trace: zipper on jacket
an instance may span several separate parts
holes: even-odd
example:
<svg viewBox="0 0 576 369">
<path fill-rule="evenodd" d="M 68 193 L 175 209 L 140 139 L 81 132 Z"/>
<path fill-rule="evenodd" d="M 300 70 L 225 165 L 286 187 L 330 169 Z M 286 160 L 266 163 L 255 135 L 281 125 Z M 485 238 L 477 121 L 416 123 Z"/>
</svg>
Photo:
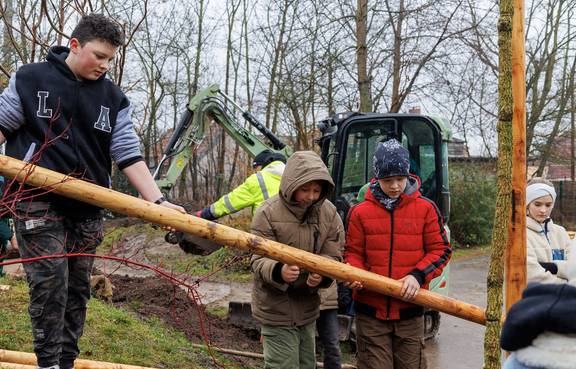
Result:
<svg viewBox="0 0 576 369">
<path fill-rule="evenodd" d="M 314 254 L 318 254 L 320 250 L 318 248 L 318 240 L 320 233 L 319 229 L 315 226 L 314 225 L 313 237 L 314 241 L 313 242 L 313 252 Z"/>
<path fill-rule="evenodd" d="M 394 207 L 390 212 L 391 218 L 390 223 L 391 225 L 390 240 L 389 264 L 388 273 L 388 278 L 392 278 L 391 274 L 392 270 L 392 258 L 393 254 L 394 236 Z M 386 320 L 390 319 L 391 297 L 387 295 L 387 305 Z"/>
</svg>

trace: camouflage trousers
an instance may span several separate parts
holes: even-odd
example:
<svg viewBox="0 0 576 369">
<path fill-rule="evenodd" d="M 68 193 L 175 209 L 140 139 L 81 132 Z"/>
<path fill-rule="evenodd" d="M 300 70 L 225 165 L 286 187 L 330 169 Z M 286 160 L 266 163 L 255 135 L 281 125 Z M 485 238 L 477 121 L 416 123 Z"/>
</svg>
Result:
<svg viewBox="0 0 576 369">
<path fill-rule="evenodd" d="M 41 259 L 24 265 L 28 283 L 30 297 L 29 314 L 31 319 L 34 341 L 34 348 L 40 368 L 60 365 L 60 369 L 70 369 L 79 353 L 78 341 L 83 332 L 87 303 L 90 297 L 90 279 L 94 259 L 90 257 L 71 257 L 67 258 Z M 103 226 L 101 218 L 69 218 L 54 210 L 48 202 L 28 202 L 17 205 L 16 233 L 20 247 L 20 252 L 23 259 L 70 253 L 83 253 L 94 254 L 103 237 Z"/>
</svg>

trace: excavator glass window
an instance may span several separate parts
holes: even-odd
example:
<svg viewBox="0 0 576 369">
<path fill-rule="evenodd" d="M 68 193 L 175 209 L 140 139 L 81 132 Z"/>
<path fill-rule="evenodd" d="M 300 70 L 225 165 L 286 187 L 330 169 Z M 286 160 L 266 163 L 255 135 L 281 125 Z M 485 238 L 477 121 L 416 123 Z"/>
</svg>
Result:
<svg viewBox="0 0 576 369">
<path fill-rule="evenodd" d="M 343 156 L 344 162 L 342 168 L 342 176 L 340 196 L 344 197 L 348 203 L 353 203 L 356 199 L 358 192 L 373 176 L 372 159 L 376 146 L 379 142 L 387 140 L 391 138 L 398 138 L 395 131 L 396 123 L 394 120 L 389 120 L 362 124 L 355 124 L 351 126 L 347 133 L 347 137 L 345 146 L 345 152 Z"/>
<path fill-rule="evenodd" d="M 349 204 L 356 202 L 359 190 L 373 177 L 372 160 L 373 154 L 378 143 L 394 138 L 398 139 L 410 153 L 410 171 L 420 177 L 422 184 L 421 191 L 423 195 L 435 201 L 437 200 L 437 156 L 439 152 L 440 142 L 434 126 L 424 119 L 410 117 L 400 118 L 372 120 L 353 122 L 345 130 L 341 146 L 342 150 L 341 161 L 341 179 L 340 186 L 337 185 L 337 197 Z"/>
</svg>

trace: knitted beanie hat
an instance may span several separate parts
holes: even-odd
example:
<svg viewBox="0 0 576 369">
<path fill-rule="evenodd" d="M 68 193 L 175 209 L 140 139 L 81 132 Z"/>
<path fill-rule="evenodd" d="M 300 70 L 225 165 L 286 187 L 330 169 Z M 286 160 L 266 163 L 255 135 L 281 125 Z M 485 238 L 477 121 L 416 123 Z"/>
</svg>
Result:
<svg viewBox="0 0 576 369">
<path fill-rule="evenodd" d="M 538 198 L 550 195 L 552 198 L 554 204 L 557 196 L 557 195 L 554 187 L 548 185 L 544 183 L 534 183 L 527 186 L 526 191 L 526 207 L 533 201 Z"/>
<path fill-rule="evenodd" d="M 403 147 L 400 142 L 395 139 L 391 139 L 387 141 L 379 143 L 374 154 L 373 161 L 374 177 L 377 179 L 395 176 L 408 176 L 410 164 L 409 159 L 409 151 Z"/>
</svg>

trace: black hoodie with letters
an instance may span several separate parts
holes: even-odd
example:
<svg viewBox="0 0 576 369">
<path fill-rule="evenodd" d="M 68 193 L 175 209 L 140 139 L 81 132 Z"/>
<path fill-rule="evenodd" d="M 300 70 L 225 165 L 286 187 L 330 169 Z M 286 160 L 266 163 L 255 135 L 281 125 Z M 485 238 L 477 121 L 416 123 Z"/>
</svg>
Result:
<svg viewBox="0 0 576 369">
<path fill-rule="evenodd" d="M 18 99 L 11 96 L 12 103 L 19 100 L 20 106 L 12 106 L 16 117 L 20 111 L 19 122 L 0 121 L 0 130 L 7 140 L 6 151 L 7 155 L 37 164 L 44 167 L 109 188 L 112 157 L 121 169 L 143 159 L 140 152 L 138 139 L 134 132 L 130 118 L 130 103 L 118 86 L 104 76 L 96 80 L 78 80 L 65 61 L 70 49 L 65 47 L 57 46 L 50 49 L 45 62 L 24 65 L 16 73 L 10 86 L 2 95 L 17 95 Z M 85 216 L 96 215 L 100 210 L 93 206 L 50 194 L 37 192 L 36 201 L 51 201 L 54 206 L 64 211 Z M 8 100 L 8 96 L 2 96 L 0 103 Z M 2 111 L 7 110 L 6 104 L 2 104 Z"/>
</svg>

